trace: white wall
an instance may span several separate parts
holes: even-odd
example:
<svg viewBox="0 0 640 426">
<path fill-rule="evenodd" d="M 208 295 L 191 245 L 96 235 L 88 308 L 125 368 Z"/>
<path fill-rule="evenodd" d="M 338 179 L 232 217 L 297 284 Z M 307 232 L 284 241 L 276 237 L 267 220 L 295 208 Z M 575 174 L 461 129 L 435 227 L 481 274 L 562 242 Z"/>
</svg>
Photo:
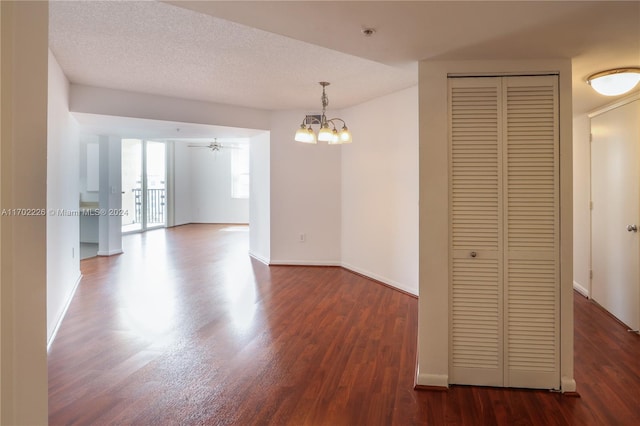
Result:
<svg viewBox="0 0 640 426">
<path fill-rule="evenodd" d="M 47 208 L 56 212 L 47 215 L 47 338 L 50 342 L 80 279 L 79 258 L 79 216 L 64 216 L 58 211 L 77 212 L 79 208 L 79 180 L 78 125 L 68 110 L 69 83 L 53 54 L 49 50 L 48 124 L 47 161 Z"/>
<path fill-rule="evenodd" d="M 47 361 L 46 343 L 47 339 L 46 294 L 46 217 L 42 215 L 1 216 L 0 221 L 0 311 L 1 330 L 0 337 L 0 425 L 36 425 L 47 424 Z M 48 68 L 48 2 L 0 2 L 1 18 L 1 102 L 2 106 L 0 156 L 0 209 L 47 209 L 47 118 Z"/>
<path fill-rule="evenodd" d="M 98 202 L 99 192 L 96 190 L 92 191 L 88 191 L 87 186 L 88 167 L 93 167 L 87 164 L 87 144 L 98 144 L 100 138 L 96 135 L 81 134 L 79 137 L 79 185 L 80 201 L 89 202 Z"/>
<path fill-rule="evenodd" d="M 216 152 L 203 148 L 187 148 L 189 152 L 190 166 L 189 170 L 190 184 L 189 189 L 191 193 L 191 222 L 196 223 L 249 223 L 249 199 L 238 199 L 231 196 L 232 179 L 231 172 L 231 165 L 232 149 L 222 149 Z M 238 140 L 237 143 L 248 143 L 248 140 Z"/>
<path fill-rule="evenodd" d="M 99 191 L 95 190 L 89 191 L 87 187 L 87 178 L 90 173 L 99 174 L 99 155 L 97 151 L 95 156 L 90 165 L 87 159 L 88 144 L 93 144 L 99 153 L 99 137 L 95 135 L 80 134 L 78 150 L 79 158 L 79 177 L 78 181 L 79 193 L 79 201 L 81 204 L 86 203 L 96 203 L 90 207 L 96 208 L 99 201 Z M 99 243 L 99 218 L 96 216 L 90 216 L 84 215 L 80 217 L 80 230 L 79 234 L 80 242 L 85 243 Z M 99 182 L 99 176 L 97 180 Z"/>
<path fill-rule="evenodd" d="M 313 145 L 294 142 L 294 134 L 307 111 L 281 111 L 272 113 L 271 125 L 271 263 L 276 264 L 304 264 L 339 265 L 341 257 L 340 251 L 341 229 L 341 145 L 330 146 L 324 143 Z M 299 242 L 299 234 L 305 234 L 305 242 Z M 336 115 L 340 116 L 340 111 L 331 111 Z"/>
<path fill-rule="evenodd" d="M 182 142 L 172 142 L 174 145 L 174 168 L 173 175 L 175 191 L 174 192 L 174 225 L 180 225 L 187 224 L 192 222 L 191 202 L 191 190 L 190 186 L 191 182 L 190 171 L 190 150 L 187 144 Z"/>
<path fill-rule="evenodd" d="M 342 172 L 341 224 L 342 262 L 343 266 L 413 294 L 418 295 L 418 87 L 416 86 L 342 111 L 342 117 L 347 123 L 354 136 L 354 143 L 342 147 Z"/>
<path fill-rule="evenodd" d="M 99 207 L 102 213 L 98 216 L 99 224 L 99 239 L 98 256 L 109 256 L 122 253 L 122 216 L 116 212 L 122 208 L 122 195 L 121 149 L 122 143 L 120 137 L 101 135 L 99 139 Z"/>
<path fill-rule="evenodd" d="M 270 195 L 270 185 L 271 187 L 270 174 L 271 167 L 270 160 L 270 134 L 267 132 L 251 138 L 250 159 L 250 206 L 249 210 L 250 217 L 249 221 L 250 225 L 250 255 L 265 263 L 269 263 L 271 258 L 270 239 L 271 206 Z"/>
<path fill-rule="evenodd" d="M 573 118 L 573 207 L 574 211 L 573 236 L 574 266 L 573 264 L 574 288 L 588 296 L 590 289 L 590 250 L 591 246 L 590 207 L 590 121 L 586 113 Z"/>
<path fill-rule="evenodd" d="M 119 90 L 72 84 L 70 92 L 70 111 L 88 113 L 190 123 L 210 124 L 222 126 L 268 130 L 269 122 L 269 111 L 171 97 L 124 91 Z"/>
<path fill-rule="evenodd" d="M 175 141 L 174 145 L 175 159 L 174 167 L 175 197 L 174 209 L 175 215 L 175 225 L 190 223 L 249 223 L 249 199 L 235 199 L 231 197 L 231 149 L 225 149 L 215 152 L 202 148 L 189 148 L 190 143 L 183 141 Z M 238 139 L 237 143 L 249 143 L 248 139 Z"/>
</svg>

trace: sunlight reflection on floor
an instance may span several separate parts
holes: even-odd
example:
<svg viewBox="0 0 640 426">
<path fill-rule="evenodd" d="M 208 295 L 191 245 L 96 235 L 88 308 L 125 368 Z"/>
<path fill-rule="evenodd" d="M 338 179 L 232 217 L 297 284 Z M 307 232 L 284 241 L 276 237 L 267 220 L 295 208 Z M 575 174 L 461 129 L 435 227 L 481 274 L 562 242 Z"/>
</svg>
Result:
<svg viewBox="0 0 640 426">
<path fill-rule="evenodd" d="M 172 332 L 176 326 L 176 295 L 175 282 L 168 276 L 167 263 L 166 236 L 164 230 L 158 232 L 152 231 L 139 236 L 132 236 L 126 240 L 129 244 L 125 247 L 125 254 L 129 253 L 131 258 L 131 251 L 139 251 L 142 255 L 142 259 L 138 258 L 137 268 L 127 269 L 130 274 L 120 292 L 121 322 L 124 326 L 137 334 L 141 338 L 155 340 Z M 148 240 L 143 243 L 143 239 Z"/>
<path fill-rule="evenodd" d="M 180 328 L 189 327 L 190 316 L 179 310 L 184 302 L 181 295 L 183 290 L 194 283 L 177 282 L 172 279 L 174 265 L 172 255 L 167 252 L 166 231 L 158 232 L 153 231 L 145 234 L 127 236 L 126 240 L 125 255 L 130 254 L 123 261 L 134 259 L 136 263 L 126 270 L 126 279 L 122 280 L 119 296 L 120 302 L 120 324 L 142 339 L 158 342 L 162 345 L 171 343 L 173 334 Z M 207 272 L 202 278 L 202 284 L 210 288 L 212 302 L 222 294 L 225 300 L 224 309 L 227 322 L 238 336 L 246 334 L 254 328 L 258 307 L 257 300 L 256 280 L 250 258 L 247 251 L 247 241 L 243 238 L 239 240 L 235 239 L 224 239 L 225 243 L 218 247 L 224 255 L 215 263 L 211 263 Z M 220 231 L 229 232 L 248 233 L 249 228 L 243 224 L 223 227 Z"/>
<path fill-rule="evenodd" d="M 224 281 L 224 285 L 226 296 L 229 302 L 228 307 L 228 312 L 233 323 L 238 333 L 251 328 L 256 310 L 256 287 L 255 278 L 248 259 L 246 255 L 229 258 L 229 267 L 225 268 Z"/>
<path fill-rule="evenodd" d="M 173 329 L 175 318 L 175 293 L 172 285 L 166 281 L 158 280 L 151 280 L 135 285 L 133 285 L 123 292 L 121 305 L 122 309 L 123 321 L 126 326 L 144 338 L 152 338 L 168 333 Z"/>
</svg>

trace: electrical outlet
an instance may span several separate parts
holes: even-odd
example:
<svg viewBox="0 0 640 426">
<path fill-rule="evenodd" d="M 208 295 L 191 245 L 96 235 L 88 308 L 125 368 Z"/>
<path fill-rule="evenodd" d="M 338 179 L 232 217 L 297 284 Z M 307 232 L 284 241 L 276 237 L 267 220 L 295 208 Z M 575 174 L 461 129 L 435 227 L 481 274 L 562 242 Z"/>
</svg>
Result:
<svg viewBox="0 0 640 426">
<path fill-rule="evenodd" d="M 299 242 L 305 242 L 306 240 L 306 234 L 304 233 L 300 233 L 299 236 Z"/>
</svg>

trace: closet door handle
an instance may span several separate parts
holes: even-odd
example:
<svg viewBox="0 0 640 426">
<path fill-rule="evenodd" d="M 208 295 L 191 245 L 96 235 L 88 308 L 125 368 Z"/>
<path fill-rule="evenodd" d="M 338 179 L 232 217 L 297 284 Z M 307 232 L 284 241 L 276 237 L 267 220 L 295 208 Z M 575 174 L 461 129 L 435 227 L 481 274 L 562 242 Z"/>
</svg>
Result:
<svg viewBox="0 0 640 426">
<path fill-rule="evenodd" d="M 637 232 L 638 230 L 638 228 L 636 224 L 632 224 L 634 225 L 627 225 L 626 229 L 627 229 L 628 232 Z"/>
<path fill-rule="evenodd" d="M 477 257 L 477 252 L 473 251 L 471 253 L 470 251 L 470 256 L 473 258 Z"/>
</svg>

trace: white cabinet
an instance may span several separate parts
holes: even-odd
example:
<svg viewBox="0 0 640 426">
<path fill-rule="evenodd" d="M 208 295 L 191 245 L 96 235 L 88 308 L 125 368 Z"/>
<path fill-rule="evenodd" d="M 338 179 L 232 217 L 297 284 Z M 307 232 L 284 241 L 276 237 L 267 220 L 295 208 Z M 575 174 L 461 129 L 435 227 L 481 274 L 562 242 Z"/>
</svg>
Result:
<svg viewBox="0 0 640 426">
<path fill-rule="evenodd" d="M 560 269 L 559 260 L 559 179 L 558 76 L 517 77 L 449 78 L 449 153 L 450 283 L 450 376 L 449 383 L 530 388 L 560 388 L 559 324 Z"/>
</svg>

